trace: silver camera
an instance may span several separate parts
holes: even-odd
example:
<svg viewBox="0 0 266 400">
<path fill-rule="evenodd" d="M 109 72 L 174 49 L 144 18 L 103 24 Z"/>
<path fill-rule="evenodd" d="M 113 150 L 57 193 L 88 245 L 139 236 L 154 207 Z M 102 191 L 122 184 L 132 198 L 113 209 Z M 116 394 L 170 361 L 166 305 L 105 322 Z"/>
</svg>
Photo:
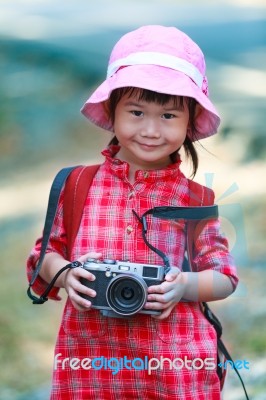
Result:
<svg viewBox="0 0 266 400">
<path fill-rule="evenodd" d="M 101 310 L 104 315 L 109 316 L 120 316 L 124 317 L 131 316 L 137 313 L 158 315 L 162 312 L 158 310 L 145 310 L 143 308 L 147 300 L 147 290 L 149 286 L 162 284 L 165 276 L 165 268 L 161 266 L 146 264 L 133 263 L 126 261 L 118 261 L 110 259 L 106 259 L 101 262 L 95 259 L 90 259 L 83 264 L 83 268 L 94 274 L 96 278 L 93 282 L 82 277 L 81 283 L 87 287 L 96 291 L 96 297 L 90 297 L 84 294 L 79 294 L 83 297 L 91 301 L 93 308 Z"/>
</svg>

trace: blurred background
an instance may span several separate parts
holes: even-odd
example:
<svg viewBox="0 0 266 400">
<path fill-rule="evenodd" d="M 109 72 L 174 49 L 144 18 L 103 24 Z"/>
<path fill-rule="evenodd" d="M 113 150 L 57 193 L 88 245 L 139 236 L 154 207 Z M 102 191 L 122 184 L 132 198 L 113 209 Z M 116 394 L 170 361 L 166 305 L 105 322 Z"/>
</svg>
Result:
<svg viewBox="0 0 266 400">
<path fill-rule="evenodd" d="M 265 242 L 266 230 L 265 201 L 266 187 L 265 183 L 266 137 L 265 127 L 266 69 L 266 5 L 264 0 L 197 1 L 173 0 L 99 0 L 95 3 L 82 0 L 62 2 L 58 0 L 0 0 L 0 261 L 1 274 L 0 285 L 0 400 L 48 400 L 53 360 L 53 350 L 64 302 L 48 302 L 42 306 L 32 305 L 26 294 L 25 261 L 32 246 L 42 230 L 50 186 L 55 173 L 64 166 L 101 161 L 100 151 L 109 141 L 109 134 L 90 125 L 78 111 L 95 86 L 104 79 L 110 50 L 121 35 L 144 24 L 159 24 L 175 26 L 185 31 L 199 44 L 206 56 L 210 94 L 222 117 L 222 123 L 219 134 L 198 144 L 200 167 L 195 179 L 215 189 L 224 230 L 229 238 L 231 249 L 238 265 L 241 282 L 235 294 L 227 300 L 212 304 L 224 325 L 224 339 L 234 358 L 249 361 L 250 369 L 240 371 L 253 400 L 265 400 L 266 392 L 266 261 Z M 233 371 L 229 371 L 224 400 L 240 400 L 244 398 L 242 389 Z M 190 168 L 184 159 L 184 170 L 189 176 Z"/>
</svg>

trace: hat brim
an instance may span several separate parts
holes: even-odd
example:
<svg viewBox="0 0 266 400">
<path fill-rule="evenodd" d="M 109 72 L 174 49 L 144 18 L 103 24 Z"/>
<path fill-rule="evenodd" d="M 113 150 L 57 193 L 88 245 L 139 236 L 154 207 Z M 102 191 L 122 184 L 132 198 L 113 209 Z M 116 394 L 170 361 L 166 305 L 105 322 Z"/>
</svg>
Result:
<svg viewBox="0 0 266 400">
<path fill-rule="evenodd" d="M 203 139 L 216 133 L 220 122 L 220 118 L 218 113 L 211 101 L 193 81 L 193 80 L 183 73 L 172 69 L 154 65 L 135 65 L 122 68 L 111 77 L 105 80 L 93 93 L 83 106 L 81 112 L 92 122 L 98 126 L 109 131 L 113 132 L 113 127 L 104 106 L 104 102 L 109 99 L 111 92 L 115 89 L 126 87 L 134 87 L 146 89 L 157 92 L 172 95 L 190 97 L 195 99 L 203 108 L 196 119 L 197 139 Z"/>
</svg>

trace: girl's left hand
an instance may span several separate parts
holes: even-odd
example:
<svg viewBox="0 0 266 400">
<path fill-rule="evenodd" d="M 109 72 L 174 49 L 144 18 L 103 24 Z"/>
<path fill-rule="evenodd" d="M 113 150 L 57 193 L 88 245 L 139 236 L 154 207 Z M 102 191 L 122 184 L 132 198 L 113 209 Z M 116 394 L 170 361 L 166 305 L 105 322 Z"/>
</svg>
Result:
<svg viewBox="0 0 266 400">
<path fill-rule="evenodd" d="M 166 274 L 164 282 L 159 285 L 150 286 L 148 289 L 148 300 L 144 308 L 150 310 L 162 310 L 162 313 L 159 315 L 152 315 L 153 318 L 160 320 L 167 318 L 170 314 L 172 310 L 182 297 L 185 291 L 185 283 L 183 278 L 183 274 L 178 267 L 172 267 L 170 271 Z"/>
</svg>

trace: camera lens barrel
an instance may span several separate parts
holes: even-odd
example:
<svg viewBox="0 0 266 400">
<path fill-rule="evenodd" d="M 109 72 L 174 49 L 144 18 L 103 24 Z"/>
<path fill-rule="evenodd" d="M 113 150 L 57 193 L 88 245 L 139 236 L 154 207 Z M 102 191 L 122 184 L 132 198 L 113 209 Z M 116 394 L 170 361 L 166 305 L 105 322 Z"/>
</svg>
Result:
<svg viewBox="0 0 266 400">
<path fill-rule="evenodd" d="M 106 292 L 106 296 L 107 302 L 110 308 L 117 313 L 124 316 L 128 316 L 133 315 L 139 312 L 144 306 L 147 300 L 147 285 L 145 281 L 140 277 L 135 275 L 127 274 L 123 274 L 115 277 L 111 280 L 107 288 Z"/>
</svg>

